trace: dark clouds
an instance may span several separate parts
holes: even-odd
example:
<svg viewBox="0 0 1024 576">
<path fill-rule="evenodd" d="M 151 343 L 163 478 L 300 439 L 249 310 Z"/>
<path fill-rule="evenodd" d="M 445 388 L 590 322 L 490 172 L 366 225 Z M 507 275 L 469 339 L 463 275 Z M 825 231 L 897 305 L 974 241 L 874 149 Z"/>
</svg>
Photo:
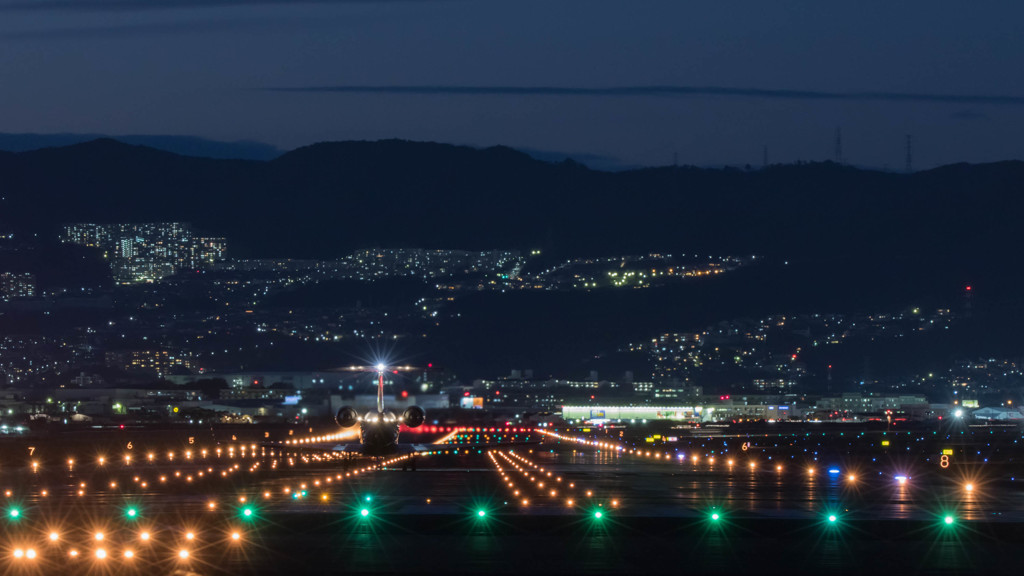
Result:
<svg viewBox="0 0 1024 576">
<path fill-rule="evenodd" d="M 28 40 L 94 38 L 110 39 L 157 35 L 179 35 L 184 33 L 217 32 L 247 28 L 252 29 L 258 28 L 273 29 L 275 24 L 263 20 L 247 19 L 204 19 L 196 20 L 157 22 L 145 22 L 117 25 L 76 26 L 7 31 L 0 31 L 0 39 L 13 40 Z"/>
<path fill-rule="evenodd" d="M 0 1 L 0 11 L 22 12 L 43 11 L 147 11 L 204 8 L 239 7 L 269 5 L 333 4 L 365 4 L 387 2 L 421 3 L 453 1 L 454 0 L 41 0 L 39 1 Z"/>
<path fill-rule="evenodd" d="M 619 159 L 625 165 L 669 163 L 710 164 L 759 162 L 766 144 L 773 162 L 832 157 L 836 126 L 841 126 L 849 162 L 877 166 L 902 163 L 906 134 L 913 134 L 918 166 L 1024 157 L 1024 76 L 1012 73 L 1024 58 L 1024 2 L 989 2 L 983 11 L 958 0 L 934 0 L 926 7 L 880 0 L 840 3 L 800 0 L 707 2 L 603 0 L 0 0 L 0 133 L 189 134 L 220 140 L 260 140 L 285 149 L 323 140 L 398 138 L 573 152 L 574 158 Z"/>
<path fill-rule="evenodd" d="M 496 95 L 519 96 L 587 96 L 602 97 L 715 96 L 778 99 L 810 100 L 908 102 L 913 103 L 941 103 L 1007 105 L 1015 106 L 1024 105 L 1024 96 L 874 92 L 829 92 L 823 91 L 720 87 L 710 86 L 628 86 L 596 88 L 540 86 L 332 86 L 276 87 L 267 90 L 283 92 L 352 93 L 410 95 L 454 95 L 477 96 Z M 967 117 L 968 112 L 954 113 L 954 117 Z"/>
</svg>

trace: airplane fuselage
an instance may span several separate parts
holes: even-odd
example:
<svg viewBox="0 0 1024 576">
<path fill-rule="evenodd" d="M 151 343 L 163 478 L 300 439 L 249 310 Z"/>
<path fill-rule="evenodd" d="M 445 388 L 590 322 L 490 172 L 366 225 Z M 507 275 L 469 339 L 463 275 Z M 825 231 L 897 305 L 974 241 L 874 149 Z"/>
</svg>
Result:
<svg viewBox="0 0 1024 576">
<path fill-rule="evenodd" d="M 369 456 L 383 456 L 392 455 L 398 453 L 399 422 L 395 415 L 389 411 L 369 412 L 360 420 L 360 441 L 362 445 L 362 454 Z"/>
</svg>

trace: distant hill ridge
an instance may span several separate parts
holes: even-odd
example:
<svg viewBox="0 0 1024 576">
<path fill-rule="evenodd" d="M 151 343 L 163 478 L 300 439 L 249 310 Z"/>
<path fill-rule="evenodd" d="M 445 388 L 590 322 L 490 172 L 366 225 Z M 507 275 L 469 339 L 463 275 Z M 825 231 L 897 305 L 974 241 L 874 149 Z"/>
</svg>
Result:
<svg viewBox="0 0 1024 576">
<path fill-rule="evenodd" d="M 147 146 L 161 150 L 189 156 L 229 159 L 271 160 L 283 152 L 272 145 L 251 141 L 221 142 L 190 136 L 160 135 L 126 135 L 111 137 L 127 144 Z M 0 133 L 0 151 L 19 152 L 67 146 L 109 137 L 98 134 L 76 134 L 72 133 L 54 134 L 42 134 L 24 133 L 20 134 Z"/>
<path fill-rule="evenodd" d="M 186 220 L 212 234 L 228 236 L 233 256 L 330 257 L 369 245 L 483 248 L 544 248 L 562 254 L 601 254 L 646 251 L 758 254 L 788 258 L 866 258 L 895 256 L 918 258 L 1008 258 L 1016 256 L 1020 242 L 1016 230 L 1023 206 L 1024 163 L 1015 161 L 979 165 L 957 164 L 912 174 L 883 173 L 829 163 L 778 165 L 756 170 L 662 167 L 603 173 L 573 162 L 548 163 L 507 147 L 478 148 L 401 140 L 318 143 L 266 160 L 211 159 L 181 155 L 105 138 L 77 144 L 16 153 L 0 151 L 0 227 L 53 235 L 64 222 Z"/>
</svg>

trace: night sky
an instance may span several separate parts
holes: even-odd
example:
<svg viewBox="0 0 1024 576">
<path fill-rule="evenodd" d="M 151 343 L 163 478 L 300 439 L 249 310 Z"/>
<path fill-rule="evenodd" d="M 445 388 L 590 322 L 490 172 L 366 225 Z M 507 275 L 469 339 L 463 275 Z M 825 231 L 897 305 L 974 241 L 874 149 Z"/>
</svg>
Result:
<svg viewBox="0 0 1024 576">
<path fill-rule="evenodd" d="M 1024 3 L 1014 0 L 980 4 L 941 0 L 930 2 L 738 0 L 723 2 L 572 0 L 245 1 L 231 0 L 0 0 L 0 132 L 196 135 L 219 140 L 258 140 L 286 149 L 324 140 L 403 138 L 485 146 L 503 144 L 527 150 L 567 153 L 601 166 L 670 164 L 677 153 L 679 164 L 761 164 L 764 145 L 772 162 L 832 159 L 837 126 L 842 128 L 844 160 L 857 165 L 903 169 L 905 135 L 913 134 L 915 169 L 960 161 L 979 162 L 1024 158 L 1024 33 Z"/>
</svg>

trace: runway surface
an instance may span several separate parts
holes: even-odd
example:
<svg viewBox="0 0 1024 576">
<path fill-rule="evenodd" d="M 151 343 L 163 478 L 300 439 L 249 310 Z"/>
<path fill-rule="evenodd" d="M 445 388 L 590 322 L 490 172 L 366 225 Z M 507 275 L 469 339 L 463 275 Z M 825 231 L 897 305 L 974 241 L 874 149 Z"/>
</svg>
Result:
<svg viewBox="0 0 1024 576">
<path fill-rule="evenodd" d="M 59 458 L 51 451 L 44 460 L 0 468 L 5 501 L 0 539 L 0 566 L 11 572 L 260 574 L 269 573 L 547 573 L 576 574 L 636 572 L 669 573 L 800 572 L 860 573 L 881 567 L 915 573 L 1016 572 L 1024 522 L 1024 487 L 1008 468 L 945 467 L 866 460 L 844 466 L 766 459 L 764 454 L 709 458 L 658 457 L 534 434 L 511 446 L 512 434 L 487 434 L 493 446 L 439 445 L 433 455 L 407 456 L 378 463 L 325 451 L 332 441 L 234 442 L 179 444 L 165 438 L 147 448 L 144 441 L 118 453 Z M 474 443 L 473 433 L 449 439 Z"/>
</svg>

